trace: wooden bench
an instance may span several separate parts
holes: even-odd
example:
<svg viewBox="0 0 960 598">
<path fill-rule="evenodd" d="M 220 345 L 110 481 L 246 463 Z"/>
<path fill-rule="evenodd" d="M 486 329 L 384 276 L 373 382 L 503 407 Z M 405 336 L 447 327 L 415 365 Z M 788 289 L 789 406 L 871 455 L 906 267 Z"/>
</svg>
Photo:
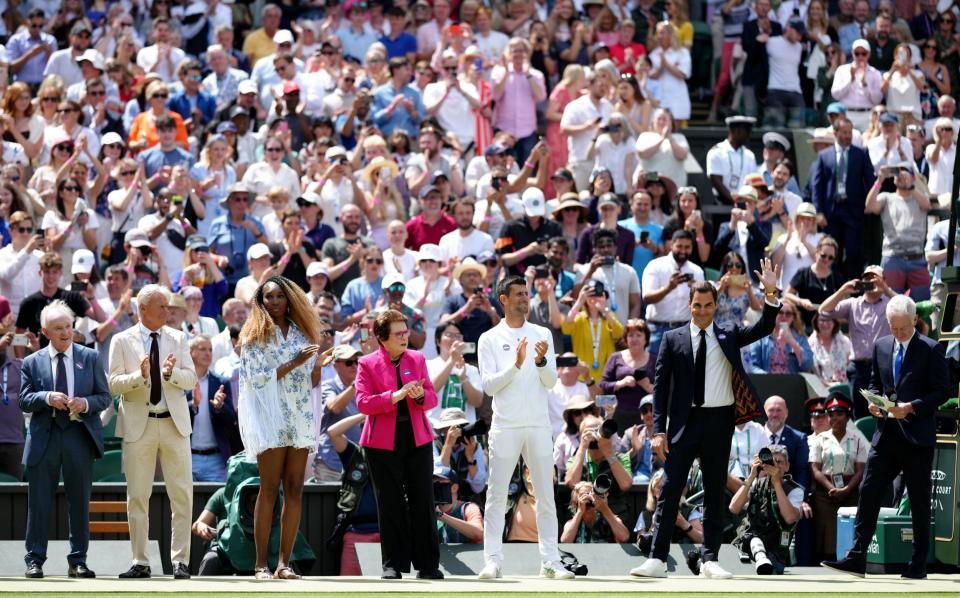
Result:
<svg viewBox="0 0 960 598">
<path fill-rule="evenodd" d="M 99 520 L 90 520 L 90 532 L 93 534 L 105 534 L 110 533 L 125 534 L 129 534 L 129 522 L 125 520 L 113 520 L 109 521 Z M 127 505 L 125 501 L 91 501 L 89 507 L 89 513 L 121 513 L 126 514 L 127 510 Z"/>
</svg>

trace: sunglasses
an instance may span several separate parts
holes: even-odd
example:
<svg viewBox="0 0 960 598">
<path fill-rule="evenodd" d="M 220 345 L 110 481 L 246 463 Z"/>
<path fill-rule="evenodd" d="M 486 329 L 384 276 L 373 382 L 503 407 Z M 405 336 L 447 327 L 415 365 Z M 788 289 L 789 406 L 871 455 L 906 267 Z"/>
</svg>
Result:
<svg viewBox="0 0 960 598">
<path fill-rule="evenodd" d="M 349 367 L 354 367 L 358 364 L 358 360 L 356 359 L 348 359 L 350 360 L 346 360 L 340 361 L 344 366 Z"/>
<path fill-rule="evenodd" d="M 868 56 L 868 52 L 861 51 L 857 51 L 852 53 L 855 56 Z"/>
<path fill-rule="evenodd" d="M 282 147 L 267 147 L 269 148 L 265 148 L 265 151 L 273 153 L 281 153 L 284 151 Z"/>
<path fill-rule="evenodd" d="M 42 103 L 43 102 L 53 102 L 58 103 L 60 100 L 60 98 L 55 96 L 48 96 L 50 97 L 45 97 L 41 98 Z"/>
<path fill-rule="evenodd" d="M 187 80 L 198 82 L 202 81 L 202 76 L 198 75 L 192 75 L 187 77 Z"/>
<path fill-rule="evenodd" d="M 74 144 L 61 144 L 54 146 L 53 150 L 72 152 L 74 148 Z"/>
<path fill-rule="evenodd" d="M 58 109 L 57 112 L 59 114 L 63 114 L 68 113 L 77 112 L 77 109 L 73 108 L 64 108 L 62 109 Z"/>
<path fill-rule="evenodd" d="M 831 261 L 829 262 L 835 261 L 836 257 L 835 255 L 827 254 L 820 254 L 820 258 L 826 261 Z"/>
<path fill-rule="evenodd" d="M 119 149 L 123 149 L 124 145 L 125 144 L 119 143 L 110 143 L 112 144 L 107 144 L 102 147 L 106 148 Z"/>
<path fill-rule="evenodd" d="M 70 191 L 79 193 L 82 189 L 78 186 L 70 185 L 66 185 L 62 187 L 63 192 L 64 191 Z"/>
<path fill-rule="evenodd" d="M 648 413 L 653 411 L 652 407 L 648 405 L 646 405 L 640 409 L 641 414 L 643 414 Z"/>
<path fill-rule="evenodd" d="M 170 96 L 166 93 L 156 93 L 150 98 L 153 99 L 166 99 Z"/>
<path fill-rule="evenodd" d="M 346 77 L 345 76 L 344 81 L 348 83 L 353 83 L 355 82 L 355 78 L 350 77 Z"/>
<path fill-rule="evenodd" d="M 401 284 L 395 284 L 388 287 L 387 291 L 391 293 L 405 293 L 405 285 Z"/>
<path fill-rule="evenodd" d="M 445 67 L 442 69 L 446 72 L 449 72 L 454 73 L 457 71 L 457 67 Z"/>
<path fill-rule="evenodd" d="M 927 44 L 923 47 L 926 49 L 932 49 L 936 50 L 937 48 L 938 47 L 934 44 Z"/>
<path fill-rule="evenodd" d="M 322 55 L 329 56 L 335 55 L 336 53 L 335 51 L 325 50 L 324 49 L 321 53 Z"/>
<path fill-rule="evenodd" d="M 101 91 L 88 91 L 86 95 L 93 97 L 101 97 L 106 95 L 105 91 L 99 90 Z"/>
<path fill-rule="evenodd" d="M 11 230 L 13 230 L 22 234 L 33 232 L 31 227 L 16 227 Z"/>
<path fill-rule="evenodd" d="M 378 258 L 368 258 L 364 261 L 368 264 L 383 264 L 384 262 L 382 259 Z"/>
</svg>

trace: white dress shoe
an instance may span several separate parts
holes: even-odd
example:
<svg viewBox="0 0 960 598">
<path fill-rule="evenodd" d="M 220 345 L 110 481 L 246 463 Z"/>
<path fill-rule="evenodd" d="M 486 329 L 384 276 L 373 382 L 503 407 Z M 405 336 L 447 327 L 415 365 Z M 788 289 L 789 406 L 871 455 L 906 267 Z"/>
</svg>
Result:
<svg viewBox="0 0 960 598">
<path fill-rule="evenodd" d="M 665 578 L 667 575 L 667 567 L 665 562 L 656 558 L 648 558 L 644 563 L 639 566 L 634 568 L 630 571 L 630 575 L 638 577 Z"/>
<path fill-rule="evenodd" d="M 478 575 L 478 579 L 483 580 L 498 579 L 502 577 L 502 572 L 500 567 L 495 563 L 487 563 Z"/>
<path fill-rule="evenodd" d="M 541 565 L 540 576 L 548 579 L 569 580 L 575 578 L 575 574 L 567 569 L 559 562 L 543 562 Z"/>
<path fill-rule="evenodd" d="M 725 570 L 715 561 L 708 561 L 701 564 L 701 576 L 710 579 L 728 579 L 732 578 L 732 574 Z"/>
</svg>

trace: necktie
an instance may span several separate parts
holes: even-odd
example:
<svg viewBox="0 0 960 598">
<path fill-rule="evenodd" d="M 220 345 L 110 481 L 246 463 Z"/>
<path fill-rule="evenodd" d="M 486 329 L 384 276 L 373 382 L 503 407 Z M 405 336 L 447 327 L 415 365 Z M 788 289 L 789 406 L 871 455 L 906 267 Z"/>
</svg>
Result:
<svg viewBox="0 0 960 598">
<path fill-rule="evenodd" d="M 838 197 L 841 201 L 845 198 L 846 194 L 845 182 L 847 173 L 847 148 L 842 148 L 840 154 L 838 161 L 837 170 L 837 193 Z"/>
<path fill-rule="evenodd" d="M 150 365 L 150 375 L 151 379 L 150 396 L 150 401 L 151 405 L 156 405 L 160 403 L 162 394 L 161 381 L 162 380 L 160 366 L 159 355 L 158 332 L 151 332 Z"/>
<path fill-rule="evenodd" d="M 776 435 L 775 433 L 770 435 L 770 444 L 772 445 L 776 445 L 777 443 L 777 433 Z"/>
<path fill-rule="evenodd" d="M 55 386 L 54 391 L 69 396 L 69 392 L 65 360 L 65 354 L 61 352 L 56 355 L 57 359 Z M 60 428 L 65 428 L 69 421 L 68 412 L 61 410 L 56 410 L 55 415 L 55 421 Z"/>
<path fill-rule="evenodd" d="M 895 385 L 899 384 L 901 371 L 903 360 L 904 352 L 904 348 L 903 344 L 899 344 L 899 347 L 895 357 L 894 366 L 894 379 Z"/>
<path fill-rule="evenodd" d="M 695 362 L 695 372 L 694 405 L 696 407 L 704 406 L 705 386 L 706 354 L 706 330 L 701 329 L 699 335 L 700 342 L 697 351 Z"/>
</svg>

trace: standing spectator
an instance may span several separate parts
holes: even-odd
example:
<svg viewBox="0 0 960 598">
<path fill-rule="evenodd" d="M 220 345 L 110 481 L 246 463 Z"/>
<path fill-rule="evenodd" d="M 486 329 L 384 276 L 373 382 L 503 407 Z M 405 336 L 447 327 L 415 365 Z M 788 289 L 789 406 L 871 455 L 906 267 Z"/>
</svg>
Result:
<svg viewBox="0 0 960 598">
<path fill-rule="evenodd" d="M 646 305 L 645 319 L 650 331 L 649 351 L 654 354 L 658 354 L 662 336 L 668 331 L 688 324 L 691 316 L 689 304 L 689 284 L 703 281 L 703 270 L 688 259 L 694 248 L 694 237 L 685 230 L 677 230 L 672 236 L 670 253 L 651 261 L 644 272 L 641 286 L 643 290 L 643 300 Z"/>
<path fill-rule="evenodd" d="M 369 247 L 364 252 L 362 269 L 359 276 L 350 280 L 343 291 L 341 299 L 341 315 L 347 324 L 359 324 L 366 314 L 371 312 L 383 293 L 382 281 L 384 283 L 382 254 L 377 247 Z"/>
<path fill-rule="evenodd" d="M 650 77 L 658 82 L 662 97 L 661 106 L 670 110 L 674 118 L 684 126 L 691 115 L 691 104 L 686 82 L 692 72 L 692 60 L 689 50 L 680 43 L 675 27 L 667 21 L 661 21 L 656 26 L 656 47 L 648 54 L 652 67 Z"/>
<path fill-rule="evenodd" d="M 714 250 L 721 254 L 732 251 L 737 253 L 747 261 L 747 277 L 752 277 L 752 273 L 758 269 L 766 249 L 770 242 L 772 227 L 769 221 L 765 222 L 761 220 L 758 207 L 759 197 L 757 187 L 745 186 L 732 195 L 736 205 L 731 211 L 729 222 L 721 223 L 714 245 Z"/>
<path fill-rule="evenodd" d="M 894 52 L 896 45 L 896 39 L 892 37 L 892 21 L 889 15 L 881 13 L 876 16 L 872 40 L 873 46 L 869 62 L 871 66 L 882 72 L 889 71 L 894 63 Z M 848 43 L 852 44 L 855 39 L 864 37 L 856 27 L 855 35 Z M 849 31 L 850 24 L 841 30 Z M 841 47 L 844 48 L 844 41 L 841 35 Z"/>
<path fill-rule="evenodd" d="M 360 276 L 361 263 L 366 248 L 374 247 L 374 243 L 367 237 L 359 235 L 363 220 L 362 212 L 356 205 L 347 204 L 340 210 L 340 222 L 343 228 L 343 233 L 335 238 L 327 239 L 321 249 L 321 253 L 329 270 L 329 277 L 331 284 L 331 290 L 338 298 L 342 295 L 348 283 L 352 280 Z"/>
<path fill-rule="evenodd" d="M 695 240 L 694 251 L 690 258 L 694 263 L 701 267 L 705 266 L 710 258 L 714 236 L 712 223 L 708 219 L 704 219 L 701 209 L 701 202 L 697 188 L 692 186 L 678 188 L 673 214 L 663 222 L 663 239 L 664 251 L 670 251 L 673 234 L 678 230 L 685 230 L 691 233 Z M 657 206 L 653 206 L 652 213 L 659 211 Z"/>
<path fill-rule="evenodd" d="M 577 268 L 582 274 L 585 281 L 592 279 L 604 283 L 610 295 L 611 309 L 622 322 L 634 317 L 639 317 L 641 301 L 639 278 L 636 271 L 630 266 L 631 262 L 618 261 L 616 254 L 616 236 L 614 230 L 604 227 L 595 227 L 590 237 L 593 256 L 589 262 L 581 265 Z M 630 245 L 636 245 L 632 240 Z"/>
<path fill-rule="evenodd" d="M 758 167 L 754 153 L 746 146 L 756 121 L 755 117 L 743 116 L 732 116 L 725 120 L 728 130 L 727 139 L 713 146 L 707 153 L 707 173 L 717 199 L 724 204 L 733 205 L 733 196 L 745 182 L 746 176 L 757 171 Z"/>
<path fill-rule="evenodd" d="M 801 127 L 805 122 L 805 105 L 802 93 L 799 71 L 802 54 L 804 50 L 802 42 L 806 35 L 806 28 L 802 20 L 792 20 L 787 23 L 782 35 L 769 38 L 765 44 L 768 62 L 767 106 L 765 112 L 765 126 L 777 128 L 786 124 L 791 128 Z M 767 1 L 759 0 L 758 4 Z"/>
<path fill-rule="evenodd" d="M 0 337 L 0 374 L 7 383 L 0 389 L 0 442 L 0 472 L 22 481 L 24 469 L 23 464 L 23 455 L 25 443 L 24 432 L 24 417 L 18 401 L 21 387 L 22 359 L 7 355 L 7 350 L 15 337 L 12 327 L 12 315 L 4 301 L 0 301 L 0 312 L 6 311 L 4 318 L 9 323 L 3 325 L 3 333 Z"/>
<path fill-rule="evenodd" d="M 883 270 L 880 266 L 870 265 L 864 270 L 862 276 L 845 282 L 838 290 L 821 304 L 819 311 L 821 317 L 845 319 L 848 323 L 848 329 L 853 348 L 853 357 L 847 369 L 855 417 L 859 418 L 868 414 L 867 406 L 859 391 L 868 387 L 873 364 L 872 359 L 873 346 L 880 337 L 889 334 L 889 327 L 885 315 L 886 304 L 896 295 L 885 283 Z M 861 281 L 873 285 L 857 298 L 852 297 Z"/>
<path fill-rule="evenodd" d="M 513 273 L 521 275 L 531 266 L 540 266 L 544 264 L 548 241 L 562 234 L 559 224 L 555 221 L 546 217 L 547 213 L 546 201 L 542 191 L 534 186 L 523 191 L 524 218 L 510 221 L 503 229 L 497 243 L 497 250 L 501 255 L 503 262 Z"/>
<path fill-rule="evenodd" d="M 781 273 L 780 288 L 785 290 L 799 270 L 807 268 L 814 264 L 816 256 L 816 249 L 824 234 L 816 231 L 816 210 L 813 204 L 803 202 L 797 209 L 791 225 L 786 234 L 781 234 L 777 241 L 771 257 L 776 264 L 782 267 Z"/>
<path fill-rule="evenodd" d="M 891 69 L 883 75 L 880 91 L 886 95 L 886 105 L 889 113 L 895 114 L 906 123 L 922 123 L 923 116 L 921 102 L 921 90 L 927 85 L 922 71 L 913 67 L 911 60 L 911 44 L 902 43 L 897 46 L 894 56 L 894 63 Z"/>
<path fill-rule="evenodd" d="M 810 325 L 812 320 L 820 306 L 828 297 L 838 290 L 843 282 L 841 274 L 833 268 L 839 251 L 836 241 L 831 236 L 822 236 L 816 245 L 815 251 L 812 255 L 813 261 L 809 266 L 798 269 L 789 281 L 784 277 L 786 284 L 784 298 L 795 305 L 800 310 L 801 316 L 805 323 Z"/>
<path fill-rule="evenodd" d="M 954 163 L 956 158 L 956 131 L 952 120 L 948 118 L 940 118 L 936 120 L 933 134 L 935 143 L 925 148 L 925 155 L 930 166 L 929 189 L 930 194 L 935 196 L 952 192 Z"/>
<path fill-rule="evenodd" d="M 717 307 L 714 318 L 718 325 L 725 327 L 741 326 L 745 322 L 748 309 L 758 310 L 762 309 L 762 302 L 753 289 L 751 280 L 747 273 L 746 262 L 740 254 L 732 251 L 724 255 L 721 262 L 719 283 L 717 287 L 718 294 Z"/>
<path fill-rule="evenodd" d="M 231 434 L 237 425 L 237 416 L 232 398 L 230 381 L 217 376 L 212 370 L 212 347 L 209 336 L 197 335 L 189 342 L 190 354 L 196 371 L 197 381 L 192 391 L 185 393 L 190 410 L 192 432 L 191 439 L 192 469 L 194 482 L 225 482 L 227 475 L 226 463 L 233 454 Z"/>
<path fill-rule="evenodd" d="M 387 48 L 387 58 L 402 57 L 412 60 L 416 60 L 417 44 L 416 37 L 406 31 L 407 11 L 399 5 L 392 5 L 385 12 L 389 26 L 389 32 L 380 37 L 379 42 Z"/>
<path fill-rule="evenodd" d="M 751 361 L 754 373 L 783 374 L 794 374 L 813 371 L 813 356 L 805 335 L 804 327 L 795 307 L 785 304 L 777 315 L 777 326 L 772 335 L 763 338 L 751 346 Z"/>
<path fill-rule="evenodd" d="M 879 71 L 868 64 L 871 51 L 869 42 L 861 38 L 852 43 L 852 61 L 837 68 L 831 89 L 832 97 L 844 106 L 847 117 L 857 130 L 865 130 L 868 123 L 870 110 L 881 103 L 884 95 L 881 89 L 882 77 Z"/>
<path fill-rule="evenodd" d="M 638 157 L 637 171 L 650 172 L 657 172 L 675 182 L 681 188 L 687 184 L 687 174 L 684 166 L 684 162 L 689 154 L 689 145 L 684 135 L 676 131 L 676 124 L 673 116 L 669 110 L 661 107 L 655 110 L 652 117 L 652 130 L 640 132 L 635 142 L 635 147 Z"/>
<path fill-rule="evenodd" d="M 88 21 L 79 18 L 71 27 L 68 38 L 69 44 L 66 48 L 53 52 L 49 59 L 44 70 L 44 77 L 54 74 L 60 76 L 66 89 L 85 80 L 77 61 L 90 46 L 91 36 L 91 29 Z"/>
<path fill-rule="evenodd" d="M 344 58 L 354 60 L 359 63 L 363 62 L 367 48 L 378 41 L 378 36 L 368 22 L 367 2 L 360 0 L 348 1 L 343 5 L 348 17 L 347 21 L 343 22 L 341 28 L 336 32 L 341 41 Z"/>
<path fill-rule="evenodd" d="M 576 301 L 564 319 L 562 329 L 564 334 L 570 335 L 574 352 L 578 358 L 589 366 L 589 375 L 594 381 L 599 383 L 608 359 L 614 351 L 616 341 L 623 336 L 624 330 L 615 313 L 609 306 L 610 295 L 602 282 L 592 279 L 583 285 Z"/>
<path fill-rule="evenodd" d="M 441 34 L 453 23 L 449 18 L 451 10 L 451 6 L 448 0 L 435 0 L 433 3 L 432 18 L 417 28 L 416 35 L 418 59 L 427 60 L 432 56 L 441 41 Z"/>
<path fill-rule="evenodd" d="M 441 127 L 448 132 L 452 132 L 464 149 L 475 142 L 476 135 L 475 122 L 463 116 L 473 110 L 481 108 L 480 93 L 474 85 L 460 79 L 457 74 L 458 70 L 459 57 L 454 50 L 448 49 L 442 53 L 442 70 L 440 80 L 427 86 L 424 91 L 423 101 L 427 117 L 436 117 Z"/>
<path fill-rule="evenodd" d="M 202 76 L 203 71 L 200 63 L 194 60 L 184 60 L 178 69 L 183 88 L 182 93 L 172 96 L 169 100 L 168 107 L 180 115 L 188 129 L 194 128 L 200 130 L 208 126 L 215 117 L 217 106 L 216 99 L 201 88 Z"/>
<path fill-rule="evenodd" d="M 744 108 L 744 113 L 748 116 L 756 118 L 761 114 L 760 103 L 766 89 L 769 73 L 768 53 L 764 46 L 772 39 L 783 34 L 783 24 L 770 18 L 771 4 L 770 0 L 754 0 L 755 18 L 741 25 L 742 32 L 739 38 L 746 56 L 741 82 Z M 729 7 L 730 17 L 725 16 L 725 35 L 728 30 L 736 31 L 735 21 L 749 18 L 748 0 L 728 0 L 724 6 Z M 746 6 L 747 16 L 740 16 Z M 712 119 L 716 120 L 716 110 Z"/>
<path fill-rule="evenodd" d="M 938 4 L 937 0 L 920 0 L 919 5 L 920 11 L 909 21 L 910 30 L 915 40 L 922 41 L 932 37 L 937 33 L 938 8 Z"/>
<path fill-rule="evenodd" d="M 12 240 L 0 250 L 0 295 L 7 300 L 10 313 L 19 314 L 22 301 L 40 289 L 41 280 L 33 274 L 39 271 L 39 260 L 43 255 L 44 237 L 36 233 L 34 221 L 26 211 L 15 211 L 9 217 L 7 222 Z"/>
<path fill-rule="evenodd" d="M 854 4 L 853 17 L 852 22 L 842 26 L 837 31 L 838 38 L 842 51 L 848 56 L 850 55 L 855 41 L 859 39 L 865 39 L 872 36 L 873 30 L 869 21 L 871 8 L 869 0 L 857 0 Z"/>
<path fill-rule="evenodd" d="M 172 33 L 170 22 L 167 18 L 161 17 L 153 20 L 153 30 L 151 36 L 155 44 L 143 48 L 137 53 L 136 64 L 147 73 L 157 73 L 162 81 L 172 85 L 176 80 L 177 67 L 186 57 L 185 51 L 173 44 Z"/>
<path fill-rule="evenodd" d="M 928 299 L 931 280 L 922 248 L 926 238 L 926 215 L 930 208 L 929 195 L 916 188 L 912 163 L 907 162 L 897 166 L 881 166 L 875 183 L 866 197 L 865 213 L 881 215 L 884 233 L 881 266 L 884 272 L 884 281 L 897 293 L 910 292 L 911 297 L 917 301 Z M 896 192 L 880 192 L 881 182 L 892 177 L 896 186 Z"/>
<path fill-rule="evenodd" d="M 511 39 L 504 54 L 504 66 L 496 65 L 491 72 L 491 79 L 494 84 L 493 96 L 496 102 L 494 128 L 510 133 L 516 138 L 512 152 L 518 164 L 524 162 L 537 142 L 537 122 L 536 105 L 547 98 L 544 74 L 531 67 L 529 60 L 531 49 L 529 42 L 517 37 Z"/>
<path fill-rule="evenodd" d="M 373 120 L 384 135 L 390 135 L 396 128 L 405 131 L 408 135 L 413 136 L 417 134 L 417 128 L 425 113 L 420 91 L 415 87 L 409 84 L 411 69 L 409 61 L 405 57 L 390 58 L 389 65 L 391 80 L 373 90 Z"/>
<path fill-rule="evenodd" d="M 46 23 L 46 16 L 42 8 L 32 8 L 27 14 L 27 25 L 13 34 L 7 42 L 6 47 L 10 73 L 17 80 L 30 85 L 33 90 L 37 90 L 45 75 L 45 65 L 58 46 L 56 38 L 43 30 Z"/>
<path fill-rule="evenodd" d="M 841 324 L 839 320 L 814 314 L 812 323 L 813 331 L 807 339 L 813 353 L 815 372 L 825 385 L 848 384 L 847 366 L 852 356 L 852 345 L 849 339 L 841 330 Z"/>
<path fill-rule="evenodd" d="M 151 190 L 156 191 L 162 186 L 170 184 L 172 178 L 171 173 L 174 166 L 180 165 L 187 167 L 193 162 L 193 158 L 186 150 L 186 130 L 182 120 L 177 113 L 169 113 L 161 104 L 167 100 L 168 92 L 162 83 L 154 83 L 149 90 L 150 100 L 154 107 L 160 106 L 160 114 L 152 110 L 138 115 L 128 143 L 132 150 L 134 146 L 143 151 L 138 157 L 138 161 L 144 164 L 147 183 Z"/>
<path fill-rule="evenodd" d="M 68 503 L 70 536 L 69 577 L 93 578 L 96 574 L 85 565 L 89 540 L 89 503 L 92 484 L 94 460 L 103 456 L 103 441 L 99 412 L 107 407 L 111 399 L 104 370 L 99 366 L 96 352 L 73 342 L 74 312 L 62 301 L 55 301 L 41 312 L 41 323 L 44 335 L 49 341 L 48 349 L 31 354 L 23 363 L 19 408 L 30 414 L 30 443 L 24 456 L 29 481 L 26 547 L 27 578 L 43 578 L 42 567 L 46 558 L 52 501 L 61 475 Z"/>
<path fill-rule="evenodd" d="M 649 193 L 644 190 L 639 190 L 633 194 L 630 204 L 632 217 L 619 221 L 618 225 L 630 230 L 636 238 L 636 245 L 632 265 L 638 277 L 642 277 L 644 270 L 649 262 L 662 252 L 663 230 L 662 226 L 651 221 L 650 216 L 652 205 L 652 200 Z"/>
<path fill-rule="evenodd" d="M 922 59 L 918 67 L 924 76 L 925 84 L 921 90 L 921 106 L 924 120 L 928 121 L 935 118 L 939 115 L 937 110 L 939 97 L 949 95 L 951 91 L 951 77 L 949 68 L 941 62 L 939 43 L 935 37 L 925 41 L 921 46 Z M 951 64 L 955 66 L 955 62 L 951 60 Z"/>
<path fill-rule="evenodd" d="M 419 195 L 423 211 L 407 222 L 406 227 L 408 234 L 406 246 L 416 251 L 425 243 L 438 244 L 443 236 L 457 229 L 457 225 L 453 218 L 443 211 L 442 206 L 441 191 L 434 185 L 429 184 L 421 188 Z"/>
<path fill-rule="evenodd" d="M 63 300 L 76 315 L 90 317 L 98 321 L 105 319 L 97 306 L 92 306 L 80 292 L 61 289 L 60 284 L 63 277 L 63 261 L 57 253 L 48 252 L 40 256 L 38 261 L 41 284 L 38 291 L 24 298 L 16 317 L 16 334 L 28 333 L 39 336 L 42 326 L 41 315 L 44 308 L 57 300 Z M 14 347 L 15 356 L 22 358 L 26 352 L 24 347 Z M 39 348 L 47 346 L 47 337 L 41 337 Z M 31 273 L 23 273 L 28 276 L 36 276 Z"/>
<path fill-rule="evenodd" d="M 257 61 L 273 53 L 275 49 L 273 39 L 280 27 L 282 12 L 279 6 L 271 3 L 263 6 L 260 17 L 262 27 L 254 30 L 245 36 L 242 50 L 249 60 L 249 66 L 255 65 Z"/>
<path fill-rule="evenodd" d="M 248 78 L 247 72 L 230 66 L 230 58 L 226 49 L 221 44 L 215 44 L 208 47 L 206 58 L 206 62 L 210 72 L 202 81 L 202 88 L 215 99 L 217 112 L 231 106 L 237 100 L 240 82 Z"/>
<path fill-rule="evenodd" d="M 495 326 L 501 319 L 498 308 L 494 307 L 490 290 L 485 288 L 485 281 L 488 271 L 487 267 L 473 258 L 469 257 L 459 263 L 453 271 L 453 278 L 461 287 L 461 293 L 447 298 L 444 308 L 445 315 L 441 320 L 438 328 L 451 321 L 457 324 L 466 342 L 476 343 L 483 332 Z"/>
<path fill-rule="evenodd" d="M 595 204 L 600 216 L 600 221 L 583 229 L 577 242 L 576 262 L 582 266 L 588 265 L 594 253 L 593 239 L 596 231 L 603 229 L 615 232 L 616 249 L 615 254 L 623 264 L 632 264 L 637 244 L 635 234 L 630 230 L 618 224 L 622 209 L 622 204 L 614 193 L 608 191 L 600 195 Z M 609 172 L 604 170 L 605 176 L 609 177 Z"/>
<path fill-rule="evenodd" d="M 613 111 L 613 106 L 606 98 L 609 87 L 604 77 L 595 76 L 589 81 L 587 93 L 569 102 L 564 109 L 560 124 L 560 132 L 567 136 L 567 150 L 568 160 L 566 165 L 572 172 L 578 188 L 585 188 L 595 163 L 590 153 L 604 125 L 608 122 Z M 624 169 L 622 161 L 619 166 L 621 174 Z"/>
<path fill-rule="evenodd" d="M 561 123 L 566 108 L 570 103 L 578 98 L 586 80 L 582 66 L 578 64 L 569 64 L 564 70 L 562 78 L 551 92 L 546 112 L 546 143 L 550 151 L 549 160 L 549 172 L 555 172 L 561 168 L 565 168 L 569 161 L 568 147 L 570 142 L 564 138 L 561 129 Z M 552 186 L 552 181 L 546 195 L 550 195 L 549 190 Z"/>
<path fill-rule="evenodd" d="M 474 226 L 475 206 L 474 202 L 469 200 L 459 200 L 453 203 L 452 214 L 458 228 L 442 236 L 439 243 L 441 255 L 444 260 L 455 258 L 462 260 L 468 256 L 477 256 L 486 251 L 494 252 L 494 243 L 489 234 L 479 230 Z"/>
<path fill-rule="evenodd" d="M 427 365 L 431 380 L 438 393 L 438 405 L 428 413 L 428 418 L 439 431 L 442 411 L 449 408 L 455 408 L 461 411 L 467 424 L 477 421 L 477 409 L 483 405 L 483 395 L 480 384 L 480 375 L 475 365 L 466 363 L 464 359 L 463 335 L 457 325 L 451 322 L 438 325 L 426 341 L 434 343 L 436 357 L 428 360 Z"/>
<path fill-rule="evenodd" d="M 227 281 L 234 288 L 238 281 L 249 273 L 249 264 L 246 258 L 249 249 L 255 244 L 267 241 L 264 228 L 261 222 L 249 214 L 249 206 L 253 195 L 243 183 L 236 183 L 229 188 L 226 196 L 221 201 L 221 206 L 227 210 L 226 214 L 217 218 L 211 223 L 208 235 L 209 248 L 217 255 L 226 257 L 228 261 L 225 270 Z"/>
<path fill-rule="evenodd" d="M 810 488 L 809 450 L 806 434 L 786 424 L 789 414 L 786 402 L 782 396 L 772 395 L 766 399 L 763 406 L 767 421 L 765 427 L 765 432 L 768 436 L 770 446 L 781 445 L 785 447 L 789 458 L 789 472 L 794 481 L 801 485 L 805 490 Z"/>
<path fill-rule="evenodd" d="M 626 322 L 624 334 L 626 349 L 613 353 L 607 361 L 599 385 L 604 394 L 613 394 L 617 396 L 616 408 L 611 418 L 618 422 L 619 429 L 624 431 L 633 426 L 638 426 L 643 423 L 642 408 L 642 399 L 653 391 L 653 377 L 656 359 L 647 350 L 650 334 L 646 323 L 639 319 L 631 319 Z"/>
<path fill-rule="evenodd" d="M 873 165 L 864 149 L 851 145 L 853 137 L 853 124 L 849 119 L 839 118 L 835 130 L 836 140 L 833 146 L 819 152 L 811 177 L 812 201 L 818 214 L 818 225 L 826 225 L 826 232 L 836 240 L 843 253 L 843 271 L 848 278 L 858 275 L 863 265 L 862 248 L 864 207 L 867 193 L 875 178 Z"/>
</svg>

